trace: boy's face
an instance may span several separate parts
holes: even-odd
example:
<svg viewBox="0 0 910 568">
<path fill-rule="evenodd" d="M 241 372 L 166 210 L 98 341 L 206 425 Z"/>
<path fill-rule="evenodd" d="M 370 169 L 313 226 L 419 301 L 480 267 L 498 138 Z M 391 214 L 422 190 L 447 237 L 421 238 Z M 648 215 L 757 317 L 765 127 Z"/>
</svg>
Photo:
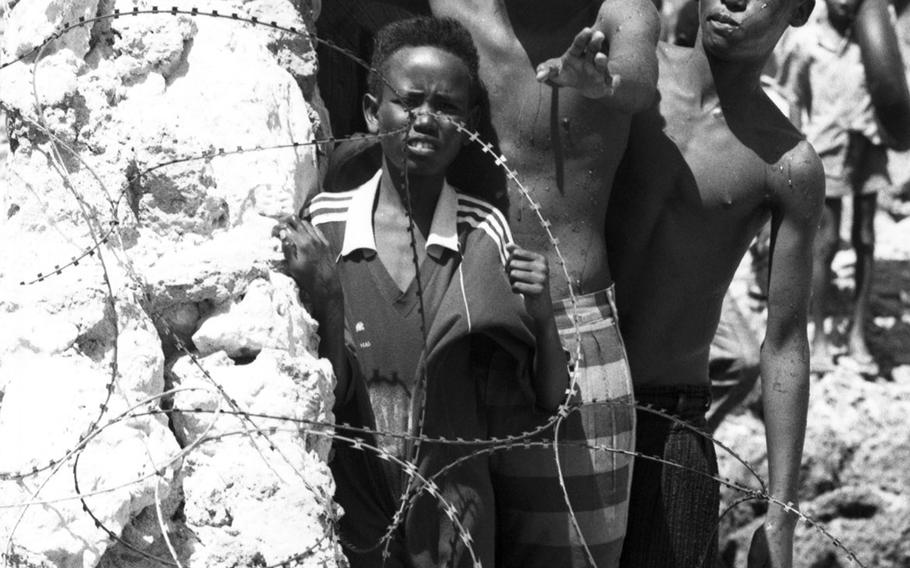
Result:
<svg viewBox="0 0 910 568">
<path fill-rule="evenodd" d="M 386 160 L 398 168 L 403 168 L 406 162 L 409 175 L 441 175 L 458 154 L 464 139 L 453 121 L 467 124 L 473 116 L 471 80 L 467 65 L 457 56 L 433 46 L 403 47 L 392 54 L 384 63 L 383 72 L 389 84 L 384 84 L 380 100 L 368 94 L 364 99 L 364 113 L 370 133 L 386 132 L 408 127 L 410 110 L 414 116 L 410 128 L 399 135 L 383 137 L 381 143 Z"/>
<path fill-rule="evenodd" d="M 814 4 L 813 0 L 699 0 L 700 10 L 699 15 L 703 44 L 706 51 L 721 60 L 746 62 L 751 61 L 764 61 L 769 55 L 786 28 L 791 25 L 800 26 L 808 19 Z"/>
</svg>

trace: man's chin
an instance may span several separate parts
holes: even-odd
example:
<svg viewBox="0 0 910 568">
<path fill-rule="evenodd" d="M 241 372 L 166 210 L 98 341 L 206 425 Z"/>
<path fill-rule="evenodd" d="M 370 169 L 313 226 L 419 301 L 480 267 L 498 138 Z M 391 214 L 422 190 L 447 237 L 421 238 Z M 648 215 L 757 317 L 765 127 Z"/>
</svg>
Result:
<svg viewBox="0 0 910 568">
<path fill-rule="evenodd" d="M 718 60 L 724 61 L 729 63 L 746 62 L 748 58 L 739 47 L 738 43 L 735 39 L 719 37 L 705 37 L 703 40 L 704 51 L 709 55 Z"/>
</svg>

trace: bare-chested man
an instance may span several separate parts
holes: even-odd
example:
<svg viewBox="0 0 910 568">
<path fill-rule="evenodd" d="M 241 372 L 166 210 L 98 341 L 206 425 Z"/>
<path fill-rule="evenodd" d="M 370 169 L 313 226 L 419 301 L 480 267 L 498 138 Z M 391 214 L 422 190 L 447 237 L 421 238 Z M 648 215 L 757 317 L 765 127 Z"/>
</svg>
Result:
<svg viewBox="0 0 910 568">
<path fill-rule="evenodd" d="M 429 0 L 434 15 L 454 17 L 467 26 L 480 52 L 481 76 L 490 98 L 490 116 L 503 154 L 542 207 L 563 249 L 576 292 L 585 293 L 604 289 L 611 284 L 603 237 L 603 219 L 615 171 L 626 145 L 631 114 L 651 104 L 657 69 L 652 54 L 658 31 L 658 17 L 651 0 L 608 0 L 600 3 L 589 0 L 469 0 L 465 1 Z M 534 213 L 510 187 L 511 223 L 515 236 L 533 250 L 551 249 Z M 552 88 L 539 80 L 550 76 L 557 82 L 581 88 L 559 89 L 557 105 L 554 109 Z M 566 297 L 568 287 L 556 277 L 551 287 L 555 299 Z M 581 63 L 590 62 L 601 47 L 610 53 L 598 55 L 598 62 L 580 74 Z M 579 34 L 587 25 L 596 38 Z"/>
<path fill-rule="evenodd" d="M 547 236 L 534 212 L 513 185 L 509 187 L 509 220 L 516 239 L 532 250 L 547 251 L 554 271 L 550 286 L 564 343 L 569 353 L 576 354 L 573 314 L 579 316 L 582 358 L 577 362 L 580 400 L 588 404 L 562 430 L 563 437 L 626 450 L 632 449 L 634 416 L 629 407 L 606 402 L 631 402 L 631 380 L 614 318 L 615 306 L 604 237 L 604 221 L 614 175 L 626 146 L 632 114 L 648 107 L 654 98 L 657 77 L 656 46 L 660 20 L 652 0 L 428 0 L 432 15 L 452 17 L 468 27 L 480 54 L 480 76 L 487 90 L 492 134 L 502 153 L 541 207 L 564 254 L 571 284 L 579 296 L 576 310 L 568 300 L 569 288 Z M 584 566 L 592 560 L 600 566 L 617 566 L 624 533 L 632 466 L 627 454 L 585 450 L 566 443 L 560 451 L 560 465 L 574 513 L 569 516 L 551 449 L 511 450 L 494 456 L 497 513 L 507 546 L 499 551 L 499 566 Z M 526 422 L 506 424 L 497 432 L 497 417 L 515 413 L 497 413 L 496 407 L 515 404 L 513 398 L 489 399 L 493 435 L 517 433 L 535 426 L 541 418 L 528 416 Z M 350 145 L 336 180 L 358 170 Z M 375 0 L 382 4 L 414 9 L 413 0 Z"/>
<path fill-rule="evenodd" d="M 579 318 L 581 345 L 578 378 L 580 401 L 587 403 L 562 430 L 564 439 L 626 450 L 633 448 L 634 414 L 629 407 L 608 404 L 631 402 L 631 379 L 615 321 L 615 305 L 604 237 L 604 219 L 614 176 L 627 142 L 632 113 L 646 109 L 653 99 L 656 76 L 655 50 L 660 20 L 651 0 L 562 0 L 473 0 L 458 2 L 430 0 L 434 15 L 455 17 L 469 28 L 480 53 L 480 74 L 489 94 L 491 122 L 502 152 L 541 207 L 563 252 L 571 283 L 579 299 L 575 309 L 568 300 L 569 288 L 538 218 L 513 185 L 509 187 L 509 221 L 516 238 L 534 251 L 550 251 L 550 265 L 556 272 L 550 282 L 559 326 L 567 350 L 575 355 L 573 315 Z M 617 566 L 625 531 L 632 467 L 629 456 L 562 445 L 559 467 L 571 499 L 573 514 L 556 516 L 567 511 L 551 449 L 514 450 L 496 455 L 491 463 L 497 492 L 497 515 L 508 542 L 499 563 L 504 566 L 603 566 Z M 536 425 L 528 421 L 502 433 L 515 433 Z"/>
<path fill-rule="evenodd" d="M 808 399 L 808 347 L 806 328 L 813 240 L 824 196 L 824 174 L 816 153 L 764 93 L 760 84 L 761 69 L 786 27 L 805 23 L 815 0 L 700 0 L 700 36 L 692 50 L 663 44 L 658 49 L 660 71 L 658 103 L 633 121 L 627 153 L 616 179 L 607 219 L 607 239 L 612 272 L 615 277 L 621 328 L 629 357 L 637 397 L 702 428 L 709 399 L 708 356 L 726 289 L 752 237 L 769 217 L 773 225 L 767 330 L 761 352 L 761 371 L 769 460 L 771 496 L 783 502 L 795 502 Z M 717 548 L 718 485 L 708 478 L 639 458 L 635 466 L 628 532 L 623 553 L 623 565 L 636 568 L 713 566 Z M 717 472 L 713 444 L 690 431 L 641 411 L 638 418 L 637 450 L 704 471 Z M 753 541 L 749 566 L 789 567 L 792 562 L 792 536 L 797 518 L 773 503 Z"/>
</svg>

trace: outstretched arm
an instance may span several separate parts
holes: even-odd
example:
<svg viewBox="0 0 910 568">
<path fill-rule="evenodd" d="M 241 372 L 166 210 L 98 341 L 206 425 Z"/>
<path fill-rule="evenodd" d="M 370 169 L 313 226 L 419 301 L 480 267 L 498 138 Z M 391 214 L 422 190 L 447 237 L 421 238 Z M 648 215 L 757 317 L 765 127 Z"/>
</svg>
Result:
<svg viewBox="0 0 910 568">
<path fill-rule="evenodd" d="M 772 217 L 772 236 L 767 328 L 760 359 L 763 403 L 764 407 L 771 496 L 776 500 L 796 506 L 798 497 L 798 477 L 805 434 L 809 389 L 809 349 L 807 335 L 807 312 L 810 289 L 812 258 L 812 245 L 824 198 L 824 174 L 819 160 L 809 145 L 804 141 L 782 159 L 783 172 L 776 165 L 771 168 L 777 178 L 771 181 L 776 201 Z M 771 504 L 763 524 L 753 539 L 748 566 L 752 568 L 789 568 L 792 564 L 792 541 L 797 517 L 778 505 Z"/>
<path fill-rule="evenodd" d="M 626 112 L 633 113 L 647 108 L 655 97 L 658 74 L 658 64 L 655 50 L 660 30 L 659 16 L 651 0 L 603 0 L 594 25 L 580 31 L 569 48 L 561 57 L 548 60 L 537 67 L 537 80 L 560 86 L 577 88 L 587 97 L 602 100 L 611 107 Z"/>
<path fill-rule="evenodd" d="M 532 384 L 538 407 L 548 411 L 555 411 L 566 396 L 565 392 L 568 386 L 568 373 L 565 354 L 560 342 L 550 298 L 548 261 L 545 256 L 524 249 L 513 243 L 508 246 L 509 257 L 506 268 L 513 292 L 523 294 L 525 306 L 534 323 L 534 335 L 536 339 L 536 354 Z"/>
</svg>

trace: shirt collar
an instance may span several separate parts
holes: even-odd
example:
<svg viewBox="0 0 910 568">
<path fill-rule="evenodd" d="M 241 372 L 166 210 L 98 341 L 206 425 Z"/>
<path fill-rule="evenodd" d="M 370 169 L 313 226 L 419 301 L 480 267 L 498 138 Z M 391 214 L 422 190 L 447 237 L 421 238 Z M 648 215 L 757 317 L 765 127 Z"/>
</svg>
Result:
<svg viewBox="0 0 910 568">
<path fill-rule="evenodd" d="M 382 173 L 381 168 L 373 177 L 354 192 L 348 209 L 345 230 L 345 236 L 339 258 L 347 256 L 357 250 L 364 250 L 371 255 L 376 253 L 376 248 L 372 216 L 373 208 Z M 459 243 L 457 231 L 457 191 L 445 180 L 438 200 L 431 224 L 430 233 L 427 238 L 425 247 L 427 254 L 437 260 L 441 257 L 444 249 L 459 253 Z"/>
</svg>

